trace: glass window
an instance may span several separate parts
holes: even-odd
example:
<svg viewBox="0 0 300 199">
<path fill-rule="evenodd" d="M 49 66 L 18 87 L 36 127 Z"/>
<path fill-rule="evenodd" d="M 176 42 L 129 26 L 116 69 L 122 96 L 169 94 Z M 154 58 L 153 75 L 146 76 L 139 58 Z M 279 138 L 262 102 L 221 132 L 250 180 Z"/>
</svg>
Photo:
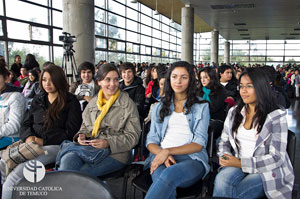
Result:
<svg viewBox="0 0 300 199">
<path fill-rule="evenodd" d="M 127 41 L 130 41 L 135 43 L 139 43 L 140 41 L 140 35 L 136 33 L 129 31 L 127 31 Z"/>
<path fill-rule="evenodd" d="M 266 50 L 259 50 L 253 49 L 255 50 L 250 50 L 250 56 L 256 55 L 265 56 L 266 54 Z"/>
<path fill-rule="evenodd" d="M 151 38 L 147 36 L 143 35 L 141 35 L 141 44 L 150 45 L 151 45 Z"/>
<path fill-rule="evenodd" d="M 54 55 L 53 54 L 54 58 L 54 64 L 59 65 L 57 66 L 62 66 L 63 56 L 63 47 L 55 47 L 57 46 L 53 47 Z"/>
<path fill-rule="evenodd" d="M 102 8 L 105 8 L 105 1 L 107 0 L 94 0 L 95 5 Z M 56 1 L 61 1 L 59 0 L 58 0 Z"/>
<path fill-rule="evenodd" d="M 108 10 L 123 16 L 125 16 L 125 6 L 112 0 L 109 0 L 108 3 L 108 8 L 109 6 Z"/>
<path fill-rule="evenodd" d="M 3 36 L 4 35 L 3 31 L 2 20 L 0 20 L 0 36 Z"/>
<path fill-rule="evenodd" d="M 168 25 L 169 25 L 170 19 L 169 19 L 166 17 L 162 15 L 161 20 L 162 18 L 162 22 Z"/>
<path fill-rule="evenodd" d="M 153 46 L 158 47 L 160 48 L 161 46 L 161 40 L 153 38 L 152 41 Z"/>
<path fill-rule="evenodd" d="M 18 22 L 9 20 L 7 20 L 7 27 L 8 37 L 14 39 L 30 40 L 30 35 L 29 24 L 25 23 Z M 16 31 L 17 30 L 19 31 Z"/>
<path fill-rule="evenodd" d="M 137 32 L 138 32 L 139 28 L 138 30 L 138 23 L 134 21 L 127 19 L 127 24 L 126 25 L 127 29 Z"/>
<path fill-rule="evenodd" d="M 162 25 L 162 31 L 166 33 L 169 33 L 169 27 L 167 25 L 163 24 Z"/>
<path fill-rule="evenodd" d="M 113 62 L 118 63 L 116 62 L 123 61 L 124 63 L 125 59 L 125 54 L 121 53 L 117 53 L 109 52 L 108 57 L 109 62 Z"/>
<path fill-rule="evenodd" d="M 4 15 L 3 6 L 3 0 L 0 0 L 0 15 Z M 2 55 L 4 55 L 3 53 Z"/>
<path fill-rule="evenodd" d="M 141 13 L 146 14 L 144 15 L 152 16 L 152 9 L 142 4 L 141 5 Z"/>
<path fill-rule="evenodd" d="M 234 51 L 236 49 L 240 49 L 249 50 L 249 44 L 234 44 L 233 47 Z"/>
<path fill-rule="evenodd" d="M 297 61 L 295 62 L 300 62 L 300 57 L 285 57 L 285 62 L 295 63 L 293 62 Z"/>
<path fill-rule="evenodd" d="M 203 38 L 204 39 L 200 39 L 200 44 L 211 44 L 211 39 Z"/>
<path fill-rule="evenodd" d="M 283 60 L 283 56 L 279 57 L 267 57 L 267 61 L 270 62 L 277 61 L 282 62 Z"/>
<path fill-rule="evenodd" d="M 108 35 L 109 37 L 118 39 L 125 40 L 125 30 L 123 29 L 118 28 L 111 26 L 109 26 L 108 28 L 109 32 L 108 30 Z"/>
<path fill-rule="evenodd" d="M 102 22 L 106 22 L 105 18 L 105 14 L 106 12 L 105 11 L 101 9 L 95 8 L 95 20 Z"/>
<path fill-rule="evenodd" d="M 169 50 L 170 49 L 169 44 L 169 42 L 162 41 L 162 48 L 167 49 L 165 50 Z"/>
<path fill-rule="evenodd" d="M 100 60 L 107 60 L 107 52 L 103 51 L 95 51 L 95 59 L 96 63 L 99 63 Z"/>
<path fill-rule="evenodd" d="M 176 45 L 172 43 L 170 43 L 170 50 L 176 51 L 177 49 L 176 50 Z"/>
<path fill-rule="evenodd" d="M 285 56 L 300 56 L 300 50 L 298 47 L 298 50 L 285 50 Z"/>
<path fill-rule="evenodd" d="M 62 10 L 63 8 L 63 2 L 60 0 L 52 0 L 52 7 L 57 9 Z M 94 0 L 96 1 L 98 0 Z"/>
<path fill-rule="evenodd" d="M 251 56 L 250 59 L 251 62 L 265 62 L 265 57 L 261 57 Z"/>
<path fill-rule="evenodd" d="M 232 51 L 232 55 L 237 56 L 248 56 L 249 55 L 249 51 L 247 50 L 232 50 L 231 53 Z"/>
<path fill-rule="evenodd" d="M 255 49 L 259 50 L 266 49 L 266 44 L 251 44 L 250 47 L 250 49 L 255 50 Z"/>
<path fill-rule="evenodd" d="M 154 29 L 152 29 L 153 33 L 153 35 L 152 36 L 156 38 L 161 39 L 161 31 Z"/>
<path fill-rule="evenodd" d="M 106 41 L 108 40 L 101 38 L 96 38 L 96 48 L 102 48 L 106 49 L 107 47 L 107 42 Z"/>
<path fill-rule="evenodd" d="M 48 0 L 27 0 L 31 2 L 32 2 L 43 5 L 48 6 Z"/>
<path fill-rule="evenodd" d="M 104 24 L 95 22 L 95 35 L 103 36 L 107 36 L 106 31 L 107 26 Z"/>
<path fill-rule="evenodd" d="M 139 53 L 140 49 L 140 45 L 134 44 L 133 45 L 133 52 L 135 53 Z"/>
<path fill-rule="evenodd" d="M 49 29 L 38 27 L 32 26 L 32 40 L 48 41 L 49 41 Z"/>
<path fill-rule="evenodd" d="M 138 12 L 132 9 L 128 8 L 127 9 L 127 18 L 134 19 L 132 20 L 138 21 Z"/>
<path fill-rule="evenodd" d="M 57 29 L 53 29 L 53 43 L 58 44 L 64 44 L 60 41 L 59 40 L 59 36 L 62 35 L 63 30 Z"/>
<path fill-rule="evenodd" d="M 116 41 L 116 40 L 109 39 L 109 45 L 108 49 L 110 50 L 117 51 L 125 51 L 125 42 Z"/>
<path fill-rule="evenodd" d="M 128 6 L 136 10 L 138 10 L 138 7 L 139 3 L 131 3 L 131 0 L 127 0 L 127 6 Z"/>
<path fill-rule="evenodd" d="M 151 36 L 151 27 L 143 25 L 141 25 L 141 33 Z"/>
<path fill-rule="evenodd" d="M 127 62 L 131 62 L 140 63 L 141 62 L 140 59 L 140 55 L 128 54 L 127 53 L 127 58 L 126 56 Z"/>
<path fill-rule="evenodd" d="M 160 30 L 160 25 L 161 23 L 159 21 L 155 20 L 153 20 L 153 28 L 155 28 L 159 30 Z M 155 14 L 155 16 L 156 16 L 156 15 Z"/>
<path fill-rule="evenodd" d="M 169 41 L 169 34 L 162 32 L 162 39 L 166 41 Z"/>
<path fill-rule="evenodd" d="M 151 18 L 145 15 L 141 14 L 141 23 L 148 25 L 148 26 L 152 26 L 152 22 L 150 21 L 152 21 Z"/>
<path fill-rule="evenodd" d="M 53 9 L 53 26 L 59 27 L 63 27 L 63 16 L 62 12 L 54 11 Z"/>
<path fill-rule="evenodd" d="M 300 48 L 299 44 L 294 44 L 288 43 L 286 44 L 285 45 L 285 49 L 299 49 Z"/>
<path fill-rule="evenodd" d="M 8 17 L 20 19 L 38 23 L 47 24 L 48 24 L 48 11 L 46 8 L 39 6 L 20 1 L 16 0 L 6 0 L 6 14 Z M 17 12 L 16 10 L 17 6 L 18 8 L 22 8 L 23 11 L 21 12 Z"/>
<path fill-rule="evenodd" d="M 49 46 L 44 45 L 28 44 L 13 42 L 8 42 L 9 56 L 10 57 L 13 59 L 12 55 L 15 55 L 16 50 L 19 54 L 27 55 L 29 53 L 33 54 L 40 65 L 41 67 L 43 63 L 50 60 L 49 57 Z M 25 60 L 25 57 L 22 57 L 22 60 Z M 13 63 L 13 60 L 12 62 L 9 63 Z M 61 47 L 59 48 L 63 49 Z M 61 53 L 62 53 L 62 49 L 61 51 Z"/>
<path fill-rule="evenodd" d="M 175 37 L 171 35 L 170 36 L 170 42 L 177 44 L 176 43 L 176 37 Z"/>
<path fill-rule="evenodd" d="M 284 56 L 284 49 L 280 49 L 282 50 L 268 50 L 267 53 L 268 56 Z"/>
<path fill-rule="evenodd" d="M 108 13 L 108 23 L 119 27 L 125 28 L 125 18 L 123 17 L 121 17 L 117 15 L 110 13 Z"/>
<path fill-rule="evenodd" d="M 284 44 L 283 43 L 281 44 L 267 44 L 267 48 L 268 50 L 271 49 L 284 49 Z"/>
</svg>

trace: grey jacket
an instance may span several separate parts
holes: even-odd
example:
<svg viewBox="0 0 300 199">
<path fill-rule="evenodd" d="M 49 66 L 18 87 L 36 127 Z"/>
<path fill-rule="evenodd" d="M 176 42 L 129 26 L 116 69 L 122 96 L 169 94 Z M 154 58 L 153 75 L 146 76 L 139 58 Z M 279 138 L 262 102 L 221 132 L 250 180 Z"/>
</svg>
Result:
<svg viewBox="0 0 300 199">
<path fill-rule="evenodd" d="M 0 138 L 5 137 L 19 137 L 19 131 L 24 118 L 26 107 L 26 100 L 24 96 L 19 92 L 17 92 L 18 88 L 8 85 L 7 85 L 5 89 L 1 92 L 0 93 Z"/>
<path fill-rule="evenodd" d="M 267 115 L 265 122 L 261 131 L 258 136 L 254 150 L 253 157 L 247 158 L 241 158 L 241 166 L 244 173 L 259 173 L 262 179 L 265 193 L 268 198 L 277 199 L 288 198 L 292 198 L 292 192 L 294 181 L 294 175 L 293 168 L 286 150 L 287 144 L 287 138 L 288 132 L 286 116 L 286 111 L 279 109 L 277 109 Z M 224 124 L 224 128 L 221 137 L 221 141 L 219 144 L 219 151 L 231 154 L 231 149 L 232 147 L 236 157 L 239 157 L 238 144 L 234 139 L 235 135 L 232 131 L 235 106 L 230 109 Z"/>
<path fill-rule="evenodd" d="M 106 115 L 101 122 L 100 129 L 96 138 L 101 139 L 105 139 L 108 141 L 111 153 L 111 157 L 125 164 L 129 161 L 131 149 L 138 143 L 141 130 L 139 118 L 139 114 L 136 105 L 130 98 L 126 92 L 121 92 L 119 97 L 111 107 Z M 98 108 L 96 103 L 98 95 L 94 96 L 85 109 L 83 113 L 83 122 L 79 131 L 74 137 L 73 141 L 77 142 L 77 138 L 79 133 L 84 133 L 86 137 L 90 137 L 94 126 L 95 121 L 101 112 Z"/>
</svg>

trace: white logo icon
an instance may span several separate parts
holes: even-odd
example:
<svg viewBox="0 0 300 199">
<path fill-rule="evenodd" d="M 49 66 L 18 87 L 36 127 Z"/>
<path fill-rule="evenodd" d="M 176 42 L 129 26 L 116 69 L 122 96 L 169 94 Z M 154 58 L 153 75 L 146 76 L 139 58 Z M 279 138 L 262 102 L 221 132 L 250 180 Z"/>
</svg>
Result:
<svg viewBox="0 0 300 199">
<path fill-rule="evenodd" d="M 23 174 L 27 181 L 34 183 L 39 182 L 44 178 L 45 174 L 45 168 L 43 164 L 39 161 L 35 160 L 31 160 L 26 163 L 24 168 L 23 169 Z"/>
</svg>

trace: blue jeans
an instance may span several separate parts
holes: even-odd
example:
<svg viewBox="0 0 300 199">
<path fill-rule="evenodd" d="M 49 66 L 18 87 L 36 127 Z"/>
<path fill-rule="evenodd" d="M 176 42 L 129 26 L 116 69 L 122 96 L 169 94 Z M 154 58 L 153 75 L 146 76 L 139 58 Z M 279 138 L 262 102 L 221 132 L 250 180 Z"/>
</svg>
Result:
<svg viewBox="0 0 300 199">
<path fill-rule="evenodd" d="M 252 174 L 244 173 L 241 168 L 231 167 L 225 167 L 220 170 L 215 179 L 213 197 L 240 198 L 238 199 L 246 198 L 244 199 L 251 198 L 260 198 L 265 196 L 264 192 L 263 183 L 260 174 Z"/>
<path fill-rule="evenodd" d="M 97 164 L 89 163 L 84 162 L 77 154 L 78 153 L 70 152 L 66 154 L 61 158 L 61 160 L 59 170 L 68 170 L 79 171 L 86 174 L 94 176 L 103 176 L 103 175 L 111 173 L 121 169 L 126 166 L 126 165 L 114 159 L 109 156 L 104 159 L 98 163 Z"/>
<path fill-rule="evenodd" d="M 154 172 L 152 175 L 152 180 L 153 182 L 147 193 L 145 197 L 147 199 L 176 199 L 176 187 L 187 187 L 192 185 L 201 179 L 205 173 L 205 169 L 202 163 L 199 161 L 191 159 L 188 155 L 176 155 L 178 156 L 173 156 L 176 162 L 177 163 L 167 168 L 166 168 L 164 164 L 160 165 Z"/>
<path fill-rule="evenodd" d="M 19 140 L 19 137 L 3 137 L 1 138 L 0 139 L 0 149 L 4 148 L 10 145 Z"/>
</svg>

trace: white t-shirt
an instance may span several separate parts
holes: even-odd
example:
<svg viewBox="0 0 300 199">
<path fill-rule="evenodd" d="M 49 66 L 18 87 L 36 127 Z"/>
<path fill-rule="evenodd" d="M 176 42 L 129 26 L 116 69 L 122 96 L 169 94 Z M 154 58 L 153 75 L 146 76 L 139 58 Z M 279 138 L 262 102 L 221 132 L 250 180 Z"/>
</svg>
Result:
<svg viewBox="0 0 300 199">
<path fill-rule="evenodd" d="M 220 82 L 222 86 L 223 84 L 224 88 L 228 83 L 229 82 Z"/>
<path fill-rule="evenodd" d="M 239 158 L 246 158 L 253 157 L 254 150 L 258 136 L 256 128 L 253 128 L 249 130 L 245 129 L 244 125 L 243 127 L 244 122 L 242 122 L 242 123 L 239 127 L 237 133 L 236 138 L 239 143 L 240 147 L 239 154 Z"/>
<path fill-rule="evenodd" d="M 167 148 L 176 147 L 191 143 L 192 135 L 191 137 L 192 132 L 190 130 L 188 121 L 186 117 L 183 112 L 181 113 L 177 113 L 174 111 L 171 115 L 169 120 L 168 125 L 167 131 L 163 140 L 161 143 L 161 147 L 163 148 Z"/>
</svg>

